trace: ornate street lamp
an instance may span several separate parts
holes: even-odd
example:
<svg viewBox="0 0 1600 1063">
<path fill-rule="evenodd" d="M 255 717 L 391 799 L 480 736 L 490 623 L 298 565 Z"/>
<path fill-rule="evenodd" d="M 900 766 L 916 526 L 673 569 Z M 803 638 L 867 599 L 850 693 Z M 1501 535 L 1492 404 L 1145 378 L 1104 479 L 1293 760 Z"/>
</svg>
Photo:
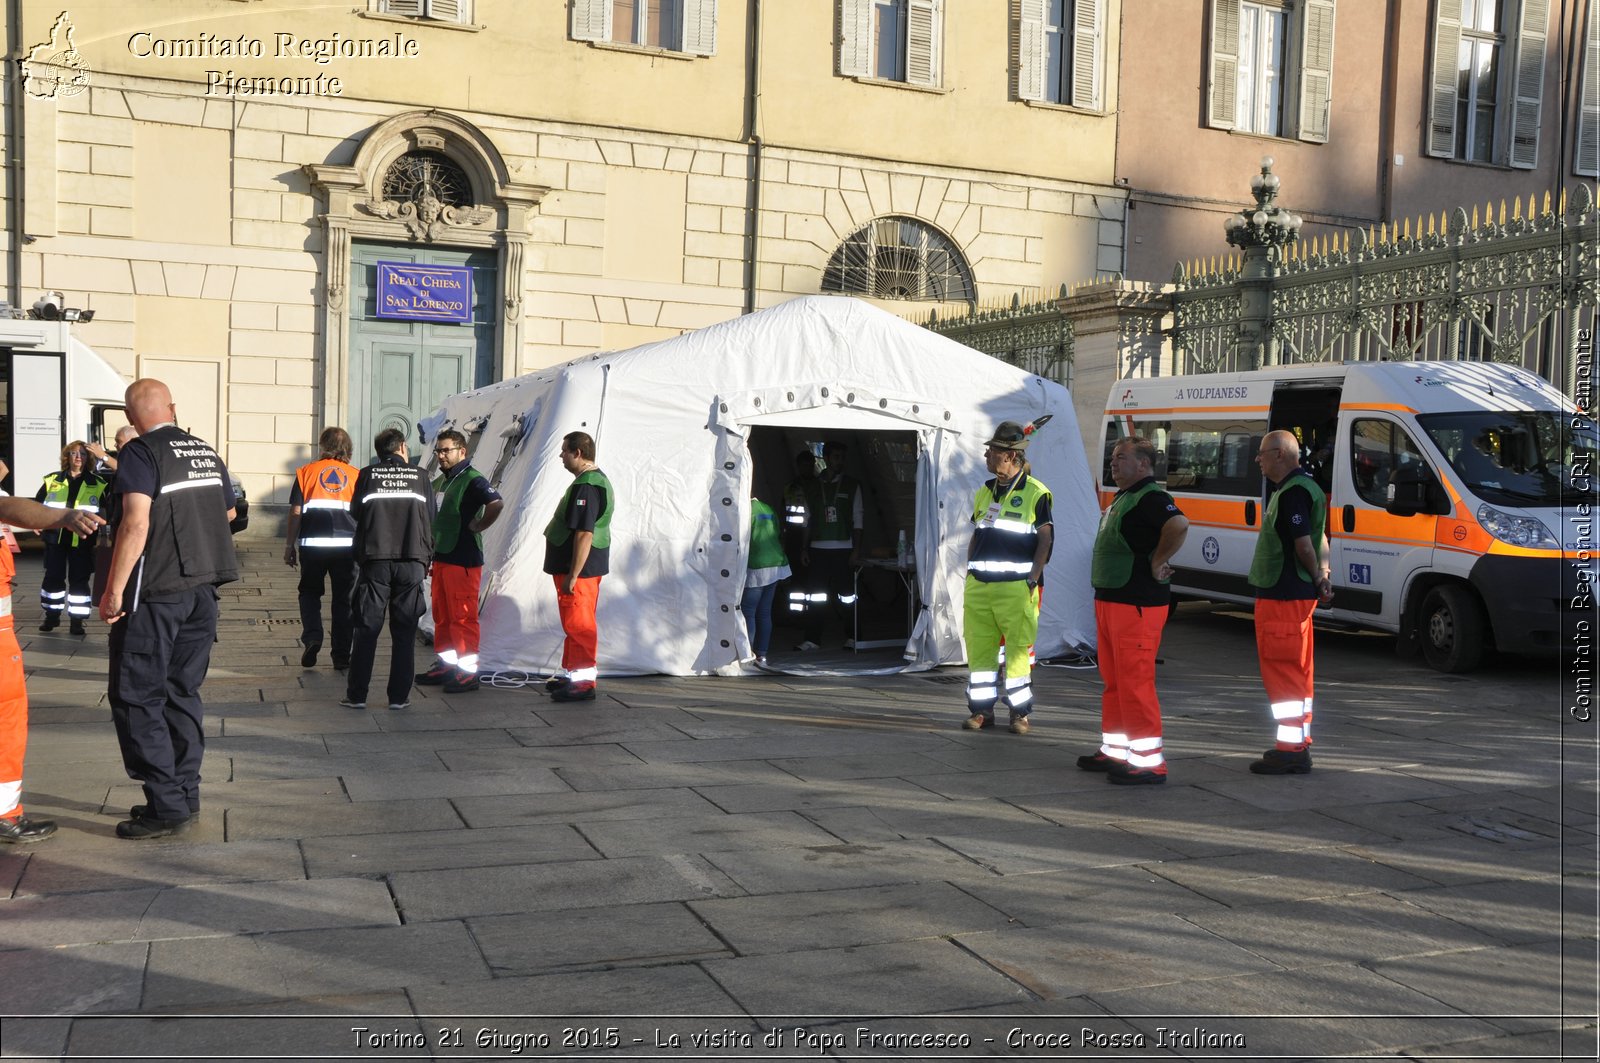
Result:
<svg viewBox="0 0 1600 1063">
<path fill-rule="evenodd" d="M 1261 159 L 1261 172 L 1251 178 L 1251 189 L 1256 202 L 1227 217 L 1224 222 L 1225 236 L 1228 243 L 1245 251 L 1242 275 L 1246 278 L 1268 278 L 1276 276 L 1283 259 L 1286 247 L 1298 239 L 1303 218 L 1275 204 L 1281 180 L 1272 171 L 1274 160 L 1270 155 Z"/>
</svg>

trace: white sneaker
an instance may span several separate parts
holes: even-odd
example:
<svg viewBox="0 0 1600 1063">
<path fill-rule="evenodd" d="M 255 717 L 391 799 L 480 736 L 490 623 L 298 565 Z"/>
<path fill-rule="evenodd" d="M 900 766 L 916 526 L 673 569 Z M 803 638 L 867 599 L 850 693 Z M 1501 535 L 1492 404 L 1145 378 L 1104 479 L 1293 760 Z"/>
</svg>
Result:
<svg viewBox="0 0 1600 1063">
<path fill-rule="evenodd" d="M 410 705 L 409 700 L 404 702 L 391 703 L 387 706 L 391 710 L 401 710 L 408 709 Z"/>
<path fill-rule="evenodd" d="M 364 710 L 367 704 L 363 701 L 356 701 L 349 698 L 343 698 L 339 703 L 341 707 L 352 709 L 359 709 Z"/>
<path fill-rule="evenodd" d="M 759 655 L 754 658 L 754 662 L 757 668 L 764 669 L 768 667 L 768 657 L 761 655 Z"/>
<path fill-rule="evenodd" d="M 820 648 L 819 644 L 809 640 L 807 640 L 795 646 L 795 650 L 802 652 L 809 652 L 814 651 Z"/>
</svg>

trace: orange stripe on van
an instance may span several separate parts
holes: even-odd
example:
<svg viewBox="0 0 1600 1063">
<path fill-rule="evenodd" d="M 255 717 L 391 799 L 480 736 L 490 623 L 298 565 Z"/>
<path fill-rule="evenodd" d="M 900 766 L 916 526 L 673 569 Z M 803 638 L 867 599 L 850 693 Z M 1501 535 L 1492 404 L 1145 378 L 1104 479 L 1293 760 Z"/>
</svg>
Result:
<svg viewBox="0 0 1600 1063">
<path fill-rule="evenodd" d="M 1107 416 L 1130 416 L 1142 418 L 1148 415 L 1179 414 L 1202 416 L 1217 414 L 1252 413 L 1267 413 L 1271 406 L 1214 407 L 1210 406 L 1182 406 L 1180 407 L 1126 407 L 1108 408 L 1102 412 Z"/>
<path fill-rule="evenodd" d="M 1375 411 L 1394 412 L 1414 414 L 1418 412 L 1415 408 L 1403 404 L 1381 403 L 1362 403 L 1360 404 L 1341 404 L 1340 410 L 1363 411 Z"/>
</svg>

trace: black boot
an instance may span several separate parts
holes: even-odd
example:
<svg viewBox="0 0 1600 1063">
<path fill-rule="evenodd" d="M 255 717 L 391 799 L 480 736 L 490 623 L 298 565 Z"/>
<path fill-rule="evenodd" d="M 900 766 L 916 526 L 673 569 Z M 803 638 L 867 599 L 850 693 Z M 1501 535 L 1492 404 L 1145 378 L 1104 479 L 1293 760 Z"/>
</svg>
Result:
<svg viewBox="0 0 1600 1063">
<path fill-rule="evenodd" d="M 39 630 L 45 632 L 51 631 L 59 626 L 61 613 L 58 611 L 46 611 L 43 620 L 39 626 Z"/>
<path fill-rule="evenodd" d="M 69 629 L 71 635 L 76 636 L 86 636 L 86 630 L 84 620 L 80 617 L 74 616 L 70 618 Z"/>
</svg>

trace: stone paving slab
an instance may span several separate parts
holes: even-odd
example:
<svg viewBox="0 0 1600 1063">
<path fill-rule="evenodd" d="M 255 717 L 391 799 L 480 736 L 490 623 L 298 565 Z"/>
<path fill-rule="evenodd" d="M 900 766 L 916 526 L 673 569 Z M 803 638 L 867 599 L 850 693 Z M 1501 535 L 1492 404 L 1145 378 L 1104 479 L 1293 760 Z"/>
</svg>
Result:
<svg viewBox="0 0 1600 1063">
<path fill-rule="evenodd" d="M 1278 969 L 1274 964 L 1227 940 L 1209 934 L 1187 918 L 1174 915 L 1140 915 L 1098 923 L 1077 923 L 1056 927 L 1035 927 L 960 934 L 955 941 L 1044 1000 L 1156 985 L 1199 977 L 1213 978 Z"/>
<path fill-rule="evenodd" d="M 1576 851 L 1555 845 L 1513 850 L 1495 841 L 1464 837 L 1428 842 L 1395 842 L 1387 844 L 1348 845 L 1342 847 L 1353 854 L 1427 879 L 1442 886 L 1493 881 L 1534 879 L 1563 873 L 1563 854 Z"/>
<path fill-rule="evenodd" d="M 1262 809 L 1284 812 L 1398 801 L 1411 801 L 1459 793 L 1447 784 L 1382 769 L 1357 771 L 1314 771 L 1309 776 L 1257 777 L 1235 783 L 1215 782 L 1207 784 L 1207 789 Z M 1273 782 L 1276 786 L 1262 786 L 1261 782 Z"/>
<path fill-rule="evenodd" d="M 13 1015 L 70 1015 L 97 1012 L 135 1011 L 139 1008 L 150 944 L 143 942 L 122 942 L 111 944 L 92 943 L 73 947 L 48 946 L 46 950 L 24 949 L 0 952 L 0 976 L 7 988 L 4 1012 Z M 0 1054 L 10 1059 L 15 1052 L 13 1021 L 7 1018 Z"/>
<path fill-rule="evenodd" d="M 570 792 L 568 785 L 548 767 L 533 766 L 507 770 L 453 770 L 441 772 L 425 772 L 409 776 L 350 774 L 343 776 L 344 785 L 352 802 L 370 802 L 390 800 L 469 797 Z"/>
<path fill-rule="evenodd" d="M 691 908 L 741 955 L 805 951 L 940 937 L 1003 927 L 1009 922 L 1001 912 L 946 883 L 918 883 L 831 891 L 775 894 L 689 903 Z"/>
<path fill-rule="evenodd" d="M 907 753 L 891 759 L 879 755 L 839 756 L 782 759 L 771 761 L 773 766 L 803 781 L 812 782 L 892 777 L 934 773 L 948 766 L 928 755 L 916 753 Z"/>
<path fill-rule="evenodd" d="M 710 814 L 659 819 L 601 821 L 584 824 L 581 829 L 585 838 L 606 857 L 659 855 L 679 853 L 708 853 L 748 849 L 765 849 L 820 845 L 834 841 L 833 837 L 796 813 L 783 811 L 770 813 Z"/>
<path fill-rule="evenodd" d="M 1039 793 L 1007 799 L 1020 808 L 1066 826 L 1104 822 L 1108 820 L 1135 817 L 1161 817 L 1180 824 L 1191 818 L 1205 818 L 1252 813 L 1260 810 L 1247 802 L 1213 792 L 1210 788 L 1173 784 L 1156 787 L 1120 787 L 1105 782 L 1103 776 L 1079 771 L 1080 776 L 1094 781 L 1079 789 L 1057 793 Z"/>
<path fill-rule="evenodd" d="M 1272 853 L 1256 853 L 1173 862 L 1149 867 L 1153 872 L 1235 908 L 1257 904 L 1268 904 L 1381 891 L 1394 892 L 1435 886 L 1432 881 L 1359 858 L 1338 848 L 1318 850 L 1300 850 L 1289 856 Z"/>
<path fill-rule="evenodd" d="M 244 934 L 274 931 L 396 924 L 393 902 L 381 883 L 355 879 L 299 880 L 295 881 L 230 883 L 138 889 L 14 899 L 0 904 L 0 948 L 29 948 Z"/>
<path fill-rule="evenodd" d="M 518 1029 L 514 1022 L 497 1023 L 494 1017 L 536 1014 L 594 1017 L 603 1024 L 625 1015 L 729 1016 L 742 1014 L 740 1005 L 700 965 L 680 964 L 648 968 L 626 967 L 603 971 L 583 971 L 416 987 L 409 994 L 417 1013 L 423 1017 L 465 1015 L 485 1017 L 472 1025 Z"/>
<path fill-rule="evenodd" d="M 1285 968 L 1342 964 L 1369 965 L 1387 959 L 1486 947 L 1498 944 L 1494 937 L 1410 903 L 1416 891 L 1408 891 L 1397 898 L 1378 893 L 1260 905 L 1230 910 L 1185 913 L 1192 922 Z"/>
<path fill-rule="evenodd" d="M 1179 858 L 1180 854 L 1150 839 L 1111 827 L 1085 828 L 1065 828 L 1053 825 L 1038 825 L 1005 830 L 997 830 L 974 836 L 965 836 L 934 832 L 933 839 L 1000 875 L 1015 875 L 1057 870 L 1130 864 L 1158 863 Z"/>
<path fill-rule="evenodd" d="M 532 768 L 550 768 L 573 769 L 621 766 L 641 766 L 637 758 L 616 744 L 595 744 L 564 746 L 520 746 L 507 734 L 505 744 L 488 748 L 440 749 L 437 754 L 451 772 L 524 770 Z"/>
<path fill-rule="evenodd" d="M 724 785 L 698 785 L 697 792 L 720 808 L 730 813 L 787 810 L 806 810 L 845 806 L 881 806 L 926 807 L 942 799 L 911 782 L 894 778 L 843 781 L 831 783 L 805 783 L 798 780 L 788 784 L 759 783 Z"/>
<path fill-rule="evenodd" d="M 143 1002 L 146 1007 L 188 1008 L 192 1005 L 278 1001 L 298 996 L 394 989 L 420 984 L 481 979 L 489 975 L 484 959 L 464 923 L 453 922 L 352 929 L 338 929 L 156 942 L 151 947 Z"/>
<path fill-rule="evenodd" d="M 680 788 L 565 793 L 461 798 L 452 803 L 467 824 L 473 828 L 556 823 L 579 823 L 626 819 L 657 819 L 719 811 L 716 807 L 690 788 Z"/>
<path fill-rule="evenodd" d="M 912 1014 L 949 1011 L 992 1004 L 1016 1004 L 1032 999 L 1023 987 L 955 944 L 942 940 L 925 940 L 705 961 L 701 966 L 744 1008 L 754 1015 L 817 1015 Z"/>
<path fill-rule="evenodd" d="M 632 721 L 621 719 L 609 712 L 602 716 L 564 718 L 559 723 L 530 726 L 526 724 L 510 728 L 509 732 L 515 740 L 526 746 L 560 746 L 590 744 L 614 744 L 624 740 L 640 743 L 658 743 L 668 741 L 691 741 L 690 736 L 665 721 Z"/>
<path fill-rule="evenodd" d="M 1463 884 L 1407 891 L 1401 896 L 1405 902 L 1462 925 L 1483 927 L 1490 940 L 1513 944 L 1523 944 L 1550 940 L 1560 935 L 1562 909 L 1566 885 L 1560 877 Z M 1574 883 L 1574 889 L 1567 895 L 1581 907 L 1587 906 L 1592 894 Z"/>
<path fill-rule="evenodd" d="M 727 943 L 720 939 L 683 903 L 655 903 L 591 909 L 530 913 L 468 919 L 467 925 L 495 977 L 527 975 L 570 969 L 653 965 L 668 962 L 676 963 L 732 955 Z"/>
<path fill-rule="evenodd" d="M 767 783 L 783 785 L 796 783 L 795 776 L 767 761 L 755 760 L 698 762 L 683 764 L 641 764 L 631 753 L 627 753 L 631 763 L 605 766 L 565 765 L 556 768 L 557 774 L 575 790 L 586 791 L 645 789 Z M 549 747 L 554 749 L 571 747 Z"/>
<path fill-rule="evenodd" d="M 1038 794 L 1056 794 L 1101 789 L 1107 785 L 1103 776 L 1070 768 L 1065 763 L 1049 768 L 973 771 L 908 776 L 908 781 L 944 797 L 963 800 L 978 797 L 999 797 L 1021 801 Z"/>
<path fill-rule="evenodd" d="M 718 760 L 789 759 L 799 756 L 856 755 L 873 752 L 888 756 L 920 751 L 928 745 L 941 745 L 941 739 L 907 734 L 886 733 L 866 734 L 836 728 L 826 732 L 807 734 L 778 729 L 758 737 L 742 738 L 707 738 L 689 742 L 649 742 L 627 741 L 624 746 L 647 763 L 687 763 Z"/>
<path fill-rule="evenodd" d="M 389 774 L 406 775 L 446 771 L 446 767 L 436 753 L 424 750 L 412 752 L 382 753 L 358 755 L 271 753 L 237 754 L 233 756 L 233 778 L 237 781 L 281 780 L 358 774 L 379 775 Z"/>
<path fill-rule="evenodd" d="M 1371 1054 L 1388 1054 L 1401 1046 L 1489 1037 L 1501 1032 L 1495 1025 L 1464 1013 L 1457 1015 L 1438 999 L 1359 966 L 1324 966 L 1236 976 L 1189 979 L 1135 989 L 1093 993 L 1092 999 L 1112 1013 L 1122 1015 L 1154 1042 L 1160 1027 L 1187 1032 L 1199 1028 L 1210 1033 L 1243 1037 L 1249 1056 L 1304 1060 Z M 1418 962 L 1430 965 L 1439 958 L 1430 957 Z M 1482 1011 L 1486 1002 L 1481 1000 L 1473 1009 Z"/>
<path fill-rule="evenodd" d="M 338 774 L 274 780 L 249 779 L 233 781 L 213 781 L 216 765 L 208 762 L 201 792 L 202 811 L 209 812 L 236 807 L 302 804 L 348 804 L 350 800 Z M 106 815 L 125 818 L 130 808 L 145 801 L 143 789 L 138 783 L 113 787 L 108 793 L 100 810 Z"/>
<path fill-rule="evenodd" d="M 1284 853 L 1302 849 L 1354 844 L 1381 845 L 1392 842 L 1391 837 L 1366 828 L 1332 819 L 1315 812 L 1300 813 L 1293 816 L 1254 812 L 1204 819 L 1131 818 L 1114 820 L 1113 825 L 1118 829 L 1150 838 L 1186 857 L 1205 857 L 1270 851 Z"/>
<path fill-rule="evenodd" d="M 741 892 L 734 883 L 701 858 L 681 855 L 661 857 L 628 857 L 596 861 L 556 862 L 522 866 L 402 872 L 390 876 L 395 900 L 408 923 L 477 916 L 674 901 L 736 895 Z"/>
<path fill-rule="evenodd" d="M 503 729 L 475 729 L 463 731 L 395 733 L 384 731 L 369 733 L 346 733 L 327 735 L 325 741 L 327 753 L 335 755 L 371 755 L 401 752 L 432 752 L 442 756 L 447 752 L 470 750 L 474 751 L 513 750 L 521 747 L 508 731 Z"/>
<path fill-rule="evenodd" d="M 968 802 L 942 801 L 933 797 L 933 804 L 921 803 L 905 807 L 875 805 L 808 810 L 805 815 L 844 842 L 854 844 L 869 844 L 898 841 L 909 838 L 928 839 L 936 835 L 981 837 L 998 830 L 1048 825 L 1048 821 L 1028 812 L 1000 802 Z"/>
<path fill-rule="evenodd" d="M 1122 866 L 1066 870 L 959 881 L 960 886 L 1005 914 L 1019 926 L 1048 927 L 1087 922 L 1111 922 L 1126 918 L 1129 912 L 1158 912 L 1185 915 L 1226 910 L 1222 904 L 1152 873 L 1142 866 Z"/>
<path fill-rule="evenodd" d="M 994 872 L 936 842 L 896 840 L 871 844 L 833 844 L 788 848 L 773 848 L 705 853 L 706 859 L 751 895 L 789 891 L 832 890 L 927 881 L 973 882 L 980 891 L 999 879 Z"/>
<path fill-rule="evenodd" d="M 78 846 L 41 848 L 30 854 L 14 894 L 19 897 L 41 896 L 138 888 L 178 881 L 190 886 L 206 882 L 255 882 L 305 879 L 306 873 L 298 844 L 292 840 L 241 842 L 230 844 L 162 844 L 134 848 L 107 833 Z"/>
<path fill-rule="evenodd" d="M 226 818 L 228 839 L 303 838 L 352 834 L 439 830 L 461 826 L 463 821 L 449 801 L 442 799 L 359 802 L 331 808 L 315 805 L 289 805 L 229 810 Z"/>
<path fill-rule="evenodd" d="M 600 854 L 574 828 L 564 825 L 468 829 L 464 828 L 308 838 L 300 842 L 306 877 L 321 878 L 358 875 L 379 876 L 401 871 L 446 869 L 538 863 L 600 858 Z"/>
</svg>

